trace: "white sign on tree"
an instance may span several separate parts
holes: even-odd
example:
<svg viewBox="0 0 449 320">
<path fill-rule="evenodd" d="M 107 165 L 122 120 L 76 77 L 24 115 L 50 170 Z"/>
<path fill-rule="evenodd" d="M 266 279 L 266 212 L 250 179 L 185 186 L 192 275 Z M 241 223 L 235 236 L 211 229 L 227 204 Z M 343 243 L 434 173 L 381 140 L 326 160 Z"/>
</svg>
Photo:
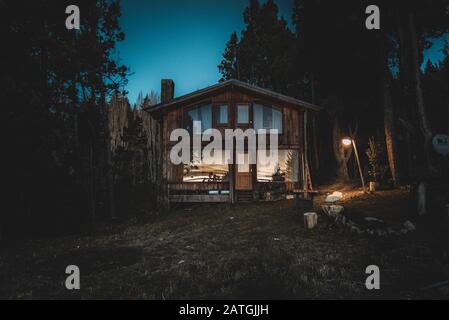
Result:
<svg viewBox="0 0 449 320">
<path fill-rule="evenodd" d="M 449 135 L 443 134 L 438 134 L 434 136 L 433 141 L 433 145 L 436 152 L 445 156 L 449 154 Z"/>
</svg>

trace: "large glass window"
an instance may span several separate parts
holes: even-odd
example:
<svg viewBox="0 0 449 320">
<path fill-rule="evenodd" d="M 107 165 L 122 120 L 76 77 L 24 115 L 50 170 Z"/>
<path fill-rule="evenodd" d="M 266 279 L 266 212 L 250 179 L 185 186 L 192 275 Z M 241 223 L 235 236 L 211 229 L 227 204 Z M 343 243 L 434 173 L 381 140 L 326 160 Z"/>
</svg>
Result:
<svg viewBox="0 0 449 320">
<path fill-rule="evenodd" d="M 249 155 L 250 154 L 246 153 L 241 154 L 241 153 L 236 155 L 238 165 L 237 166 L 237 172 L 242 173 L 246 173 L 250 172 Z"/>
<path fill-rule="evenodd" d="M 228 178 L 229 168 L 227 164 L 219 165 L 221 164 L 190 164 L 188 165 L 184 165 L 184 171 L 183 182 L 226 182 L 230 180 Z"/>
<path fill-rule="evenodd" d="M 299 170 L 299 154 L 298 150 L 278 150 L 278 162 L 271 161 L 267 164 L 262 165 L 261 163 L 257 163 L 257 180 L 263 182 L 277 181 L 298 182 Z"/>
<path fill-rule="evenodd" d="M 203 132 L 208 129 L 212 128 L 212 109 L 211 105 L 204 105 L 197 107 L 193 108 L 186 111 L 184 115 L 184 128 L 191 133 L 193 132 L 193 121 L 201 121 L 201 127 Z"/>
<path fill-rule="evenodd" d="M 228 122 L 228 105 L 226 104 L 222 104 L 224 105 L 217 105 L 216 108 L 215 114 L 216 120 L 215 120 L 217 124 L 227 124 Z"/>
<path fill-rule="evenodd" d="M 254 127 L 256 131 L 260 129 L 267 129 L 265 130 L 273 129 L 277 129 L 279 134 L 282 134 L 283 130 L 282 121 L 282 112 L 274 108 L 258 104 L 254 104 Z"/>
</svg>

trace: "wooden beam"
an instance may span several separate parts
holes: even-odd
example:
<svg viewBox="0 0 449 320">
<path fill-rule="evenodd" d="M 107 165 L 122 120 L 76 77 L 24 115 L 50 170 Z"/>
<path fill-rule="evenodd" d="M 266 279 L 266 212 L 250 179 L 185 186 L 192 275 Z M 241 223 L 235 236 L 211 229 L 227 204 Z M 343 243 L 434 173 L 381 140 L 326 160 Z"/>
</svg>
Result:
<svg viewBox="0 0 449 320">
<path fill-rule="evenodd" d="M 170 195 L 169 197 L 169 201 L 172 202 L 188 202 L 193 203 L 212 202 L 230 202 L 230 196 L 226 195 Z"/>
<path fill-rule="evenodd" d="M 183 183 L 173 183 L 169 184 L 171 190 L 175 192 L 178 191 L 199 191 L 220 190 L 229 190 L 229 183 L 227 182 L 185 182 Z"/>
</svg>

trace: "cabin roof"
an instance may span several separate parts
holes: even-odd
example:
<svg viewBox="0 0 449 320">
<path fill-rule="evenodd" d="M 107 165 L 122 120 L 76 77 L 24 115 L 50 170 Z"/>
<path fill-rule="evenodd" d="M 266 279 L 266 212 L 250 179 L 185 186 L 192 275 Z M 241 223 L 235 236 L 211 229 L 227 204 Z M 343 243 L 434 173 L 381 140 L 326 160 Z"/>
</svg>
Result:
<svg viewBox="0 0 449 320">
<path fill-rule="evenodd" d="M 151 113 L 156 113 L 171 107 L 179 107 L 193 100 L 208 96 L 216 91 L 229 87 L 241 88 L 250 92 L 270 98 L 274 100 L 296 106 L 318 111 L 322 110 L 323 108 L 313 104 L 291 97 L 266 89 L 237 80 L 231 79 L 190 93 L 176 98 L 167 103 L 162 103 L 148 107 L 146 110 Z"/>
</svg>

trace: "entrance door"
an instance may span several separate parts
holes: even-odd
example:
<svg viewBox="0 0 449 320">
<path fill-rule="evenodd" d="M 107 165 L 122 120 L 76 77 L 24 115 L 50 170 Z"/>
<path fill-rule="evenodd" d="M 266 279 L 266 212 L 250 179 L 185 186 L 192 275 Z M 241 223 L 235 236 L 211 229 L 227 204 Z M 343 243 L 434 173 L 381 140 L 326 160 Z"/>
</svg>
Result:
<svg viewBox="0 0 449 320">
<path fill-rule="evenodd" d="M 252 169 L 251 171 L 252 166 L 249 163 L 248 159 L 248 155 L 247 152 L 244 156 L 245 160 L 245 164 L 236 164 L 235 176 L 235 189 L 238 190 L 252 190 Z"/>
<path fill-rule="evenodd" d="M 246 152 L 240 155 L 236 154 L 237 160 L 235 167 L 235 190 L 253 190 L 252 181 L 252 167 L 249 163 L 247 140 L 245 142 L 245 148 Z M 235 109 L 236 116 L 235 121 L 236 128 L 240 129 L 245 130 L 252 127 L 252 109 L 250 104 L 244 103 L 237 103 Z M 244 163 L 243 163 L 238 159 L 242 160 L 242 155 L 244 159 Z"/>
</svg>

